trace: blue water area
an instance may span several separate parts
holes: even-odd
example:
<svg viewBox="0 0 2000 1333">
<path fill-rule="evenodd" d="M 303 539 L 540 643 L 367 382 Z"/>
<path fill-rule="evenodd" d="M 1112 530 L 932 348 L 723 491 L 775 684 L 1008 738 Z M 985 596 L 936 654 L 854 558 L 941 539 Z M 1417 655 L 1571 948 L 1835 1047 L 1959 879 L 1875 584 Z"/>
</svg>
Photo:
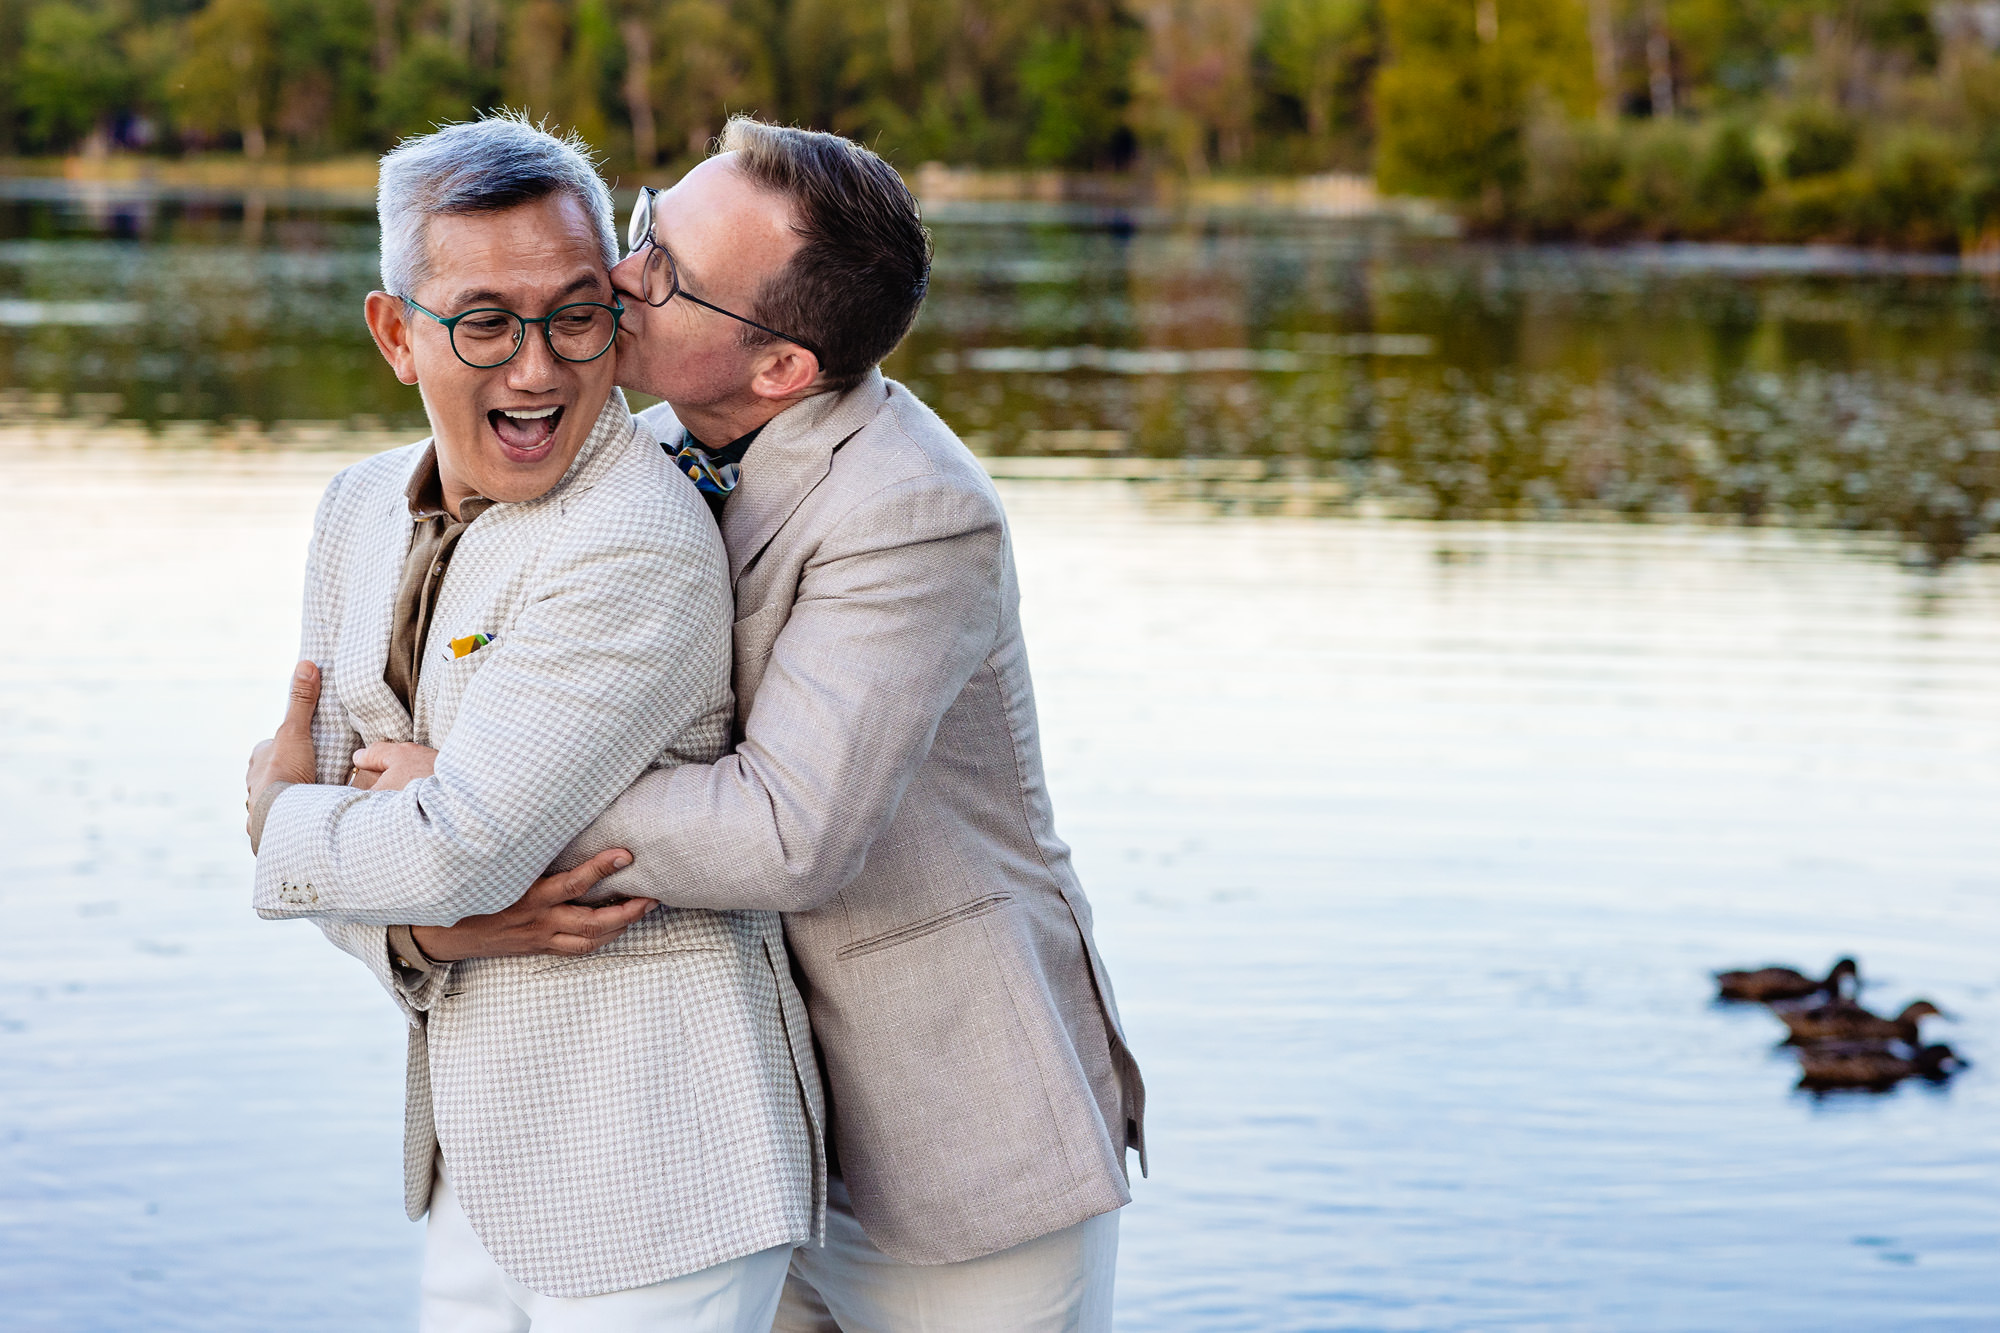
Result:
<svg viewBox="0 0 2000 1333">
<path fill-rule="evenodd" d="M 1686 524 L 1499 523 L 1219 512 L 1213 498 L 1161 481 L 1006 482 L 1059 825 L 1072 840 L 1151 1096 L 1152 1171 L 1122 1223 L 1119 1330 L 1972 1330 L 1998 1327 L 2000 923 L 2000 564 L 1909 565 L 1895 539 Z M 0 1328 L 81 1333 L 409 1328 L 422 1232 L 400 1216 L 400 1020 L 361 969 L 306 928 L 252 917 L 238 794 L 246 749 L 274 721 L 293 644 L 299 569 L 313 498 L 342 455 L 11 440 L 0 470 L 0 1070 Z M 1928 995 L 1956 1017 L 1931 1029 L 1974 1063 L 1949 1086 L 1817 1099 L 1802 1093 L 1768 1014 L 1712 1006 L 1709 967 L 1776 960 L 1822 967 L 1843 951 L 1859 955 L 1874 1005 Z"/>
</svg>

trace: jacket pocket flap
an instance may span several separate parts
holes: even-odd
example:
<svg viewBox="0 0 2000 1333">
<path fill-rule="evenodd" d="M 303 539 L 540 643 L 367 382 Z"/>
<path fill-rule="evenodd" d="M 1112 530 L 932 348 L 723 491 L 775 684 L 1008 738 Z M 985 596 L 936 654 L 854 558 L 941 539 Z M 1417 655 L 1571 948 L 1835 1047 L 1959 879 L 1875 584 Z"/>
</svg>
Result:
<svg viewBox="0 0 2000 1333">
<path fill-rule="evenodd" d="M 1012 893 L 997 893 L 981 898 L 927 918 L 849 943 L 836 950 L 836 958 L 845 959 L 903 944 L 960 922 L 982 916 L 996 910 L 1012 900 Z"/>
</svg>

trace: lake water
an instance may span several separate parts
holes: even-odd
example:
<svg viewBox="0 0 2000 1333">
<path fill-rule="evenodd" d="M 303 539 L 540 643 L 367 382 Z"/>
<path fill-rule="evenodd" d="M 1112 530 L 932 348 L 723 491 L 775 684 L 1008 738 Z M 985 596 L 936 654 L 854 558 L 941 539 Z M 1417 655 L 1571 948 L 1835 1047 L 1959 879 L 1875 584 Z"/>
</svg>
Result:
<svg viewBox="0 0 2000 1333">
<path fill-rule="evenodd" d="M 1361 227 L 1041 216 L 940 221 L 938 298 L 898 368 L 994 455 L 1014 527 L 1053 787 L 1151 1090 L 1153 1168 L 1122 1223 L 1120 1333 L 1354 1329 L 1990 1329 L 2000 1325 L 2000 821 L 2000 563 L 1870 509 L 1760 501 L 1757 528 L 1725 522 L 1740 447 L 1769 495 L 1844 465 L 1838 495 L 1913 494 L 1926 458 L 1936 513 L 1980 515 L 1996 345 L 1986 288 L 1948 272 L 1799 272 L 1813 257 L 1561 256 L 1463 250 Z M 338 211 L 119 201 L 14 204 L 0 248 L 0 625 L 0 1329 L 352 1330 L 409 1326 L 421 1231 L 400 1218 L 400 1021 L 367 976 L 308 929 L 253 918 L 237 796 L 246 747 L 272 725 L 292 652 L 300 558 L 316 492 L 356 448 L 409 434 L 409 406 L 343 320 L 369 282 L 364 222 Z M 1813 967 L 1857 953 L 1877 1005 L 1928 995 L 1956 1017 L 1933 1029 L 1975 1063 L 1947 1087 L 1817 1100 L 1800 1093 L 1770 1017 L 1711 1007 L 1708 968 L 1778 959 Z M 1536 394 L 1587 421 L 1554 385 L 1666 387 L 1622 402 L 1711 415 L 1715 490 L 1685 471 L 1679 519 L 1639 434 L 1654 407 L 1564 445 L 1556 418 L 1523 418 L 1521 451 L 1488 448 L 1483 499 L 1457 504 L 1470 440 Z M 1619 476 L 1646 485 L 1645 523 L 1594 522 Z M 1599 472 L 1544 467 L 1558 450 L 1599 450 Z M 1730 397 L 1766 376 L 1768 417 Z M 1817 435 L 1816 400 L 1860 436 Z M 293 338 L 299 310 L 322 310 L 328 332 Z M 1311 367 L 1245 357 L 1324 348 Z"/>
</svg>

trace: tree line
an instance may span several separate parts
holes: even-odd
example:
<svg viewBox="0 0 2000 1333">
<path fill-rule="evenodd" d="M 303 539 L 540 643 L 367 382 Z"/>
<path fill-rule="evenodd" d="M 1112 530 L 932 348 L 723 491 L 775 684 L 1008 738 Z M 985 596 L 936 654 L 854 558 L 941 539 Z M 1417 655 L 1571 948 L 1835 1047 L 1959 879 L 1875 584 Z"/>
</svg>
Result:
<svg viewBox="0 0 2000 1333">
<path fill-rule="evenodd" d="M 731 110 L 837 130 L 872 143 L 897 161 L 1171 173 L 1373 171 L 1386 189 L 1457 200 L 1477 226 L 1531 234 L 1833 237 L 1933 246 L 1979 243 L 2000 221 L 2000 0 L 778 0 L 0 0 L 0 154 L 227 151 L 289 160 L 382 149 L 403 135 L 495 105 L 526 107 L 582 132 L 619 169 L 668 170 L 700 154 Z"/>
</svg>

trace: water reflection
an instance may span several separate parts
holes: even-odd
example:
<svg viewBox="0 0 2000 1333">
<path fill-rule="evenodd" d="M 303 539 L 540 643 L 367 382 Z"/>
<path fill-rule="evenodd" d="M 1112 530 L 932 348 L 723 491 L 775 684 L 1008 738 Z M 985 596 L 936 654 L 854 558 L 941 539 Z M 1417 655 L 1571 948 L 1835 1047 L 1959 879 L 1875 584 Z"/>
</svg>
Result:
<svg viewBox="0 0 2000 1333">
<path fill-rule="evenodd" d="M 1851 557 L 1824 534 L 1681 527 L 1210 517 L 1154 502 L 1165 483 L 1002 484 L 1014 533 L 1052 792 L 1091 896 L 1126 1021 L 1148 1072 L 1153 1169 L 1121 1227 L 1120 1333 L 1317 1333 L 1329 1329 L 1991 1329 L 2000 1325 L 1992 1183 L 2000 1169 L 2000 898 L 2000 566 L 1963 562 L 1933 574 Z M 263 924 L 248 912 L 239 785 L 246 743 L 269 725 L 289 668 L 305 539 L 316 497 L 344 454 L 111 447 L 0 448 L 0 748 L 0 1285 L 0 1327 L 88 1332 L 335 1333 L 408 1326 L 421 1233 L 400 1211 L 401 1021 L 366 974 L 301 923 Z M 1710 1008 L 1712 965 L 1783 959 L 1817 968 L 1856 948 L 1878 1013 L 1921 993 L 1958 1018 L 1942 1035 L 1973 1064 L 1945 1088 L 1914 1081 L 1881 1098 L 1809 1098 L 1768 1014 Z"/>
<path fill-rule="evenodd" d="M 1385 223 L 1247 217 L 1196 218 L 964 206 L 938 212 L 934 292 L 916 331 L 890 364 L 986 454 L 1009 458 L 1100 458 L 1096 473 L 1155 478 L 1164 460 L 1237 460 L 1252 466 L 1180 474 L 1181 489 L 1224 507 L 1380 512 L 1426 517 L 1679 516 L 1896 533 L 1932 563 L 1976 552 L 2000 524 L 2000 320 L 1991 283 L 1932 257 L 1898 260 L 1831 252 L 1671 248 L 1608 253 L 1499 249 L 1449 243 Z M 0 213 L 0 427 L 77 418 L 159 433 L 168 422 L 217 423 L 240 442 L 423 430 L 417 396 L 383 372 L 358 317 L 360 298 L 375 282 L 374 229 L 368 210 L 300 196 L 158 195 L 52 186 L 8 192 Z M 177 427 L 182 440 L 218 426 Z"/>
</svg>

